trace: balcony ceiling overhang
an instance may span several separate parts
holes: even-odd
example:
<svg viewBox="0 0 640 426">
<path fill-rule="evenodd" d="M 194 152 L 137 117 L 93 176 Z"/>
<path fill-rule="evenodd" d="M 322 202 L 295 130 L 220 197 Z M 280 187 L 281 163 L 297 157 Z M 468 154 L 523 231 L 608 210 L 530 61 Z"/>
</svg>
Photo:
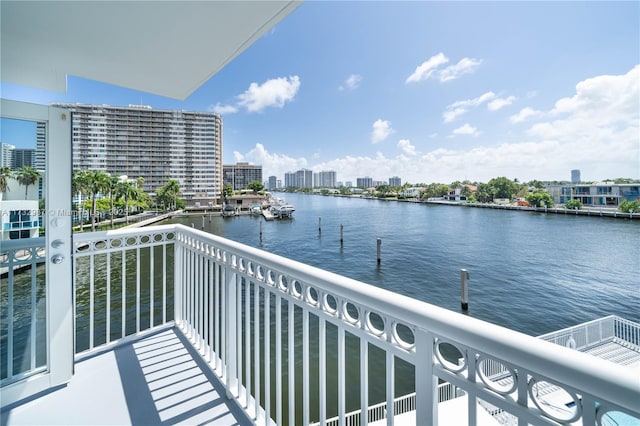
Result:
<svg viewBox="0 0 640 426">
<path fill-rule="evenodd" d="M 27 86 L 62 92 L 66 91 L 66 76 L 71 75 L 178 99 L 185 99 L 205 82 L 301 4 L 301 1 L 280 0 L 258 1 L 14 1 L 1 0 L 0 4 L 1 34 L 0 69 L 2 81 Z"/>
</svg>

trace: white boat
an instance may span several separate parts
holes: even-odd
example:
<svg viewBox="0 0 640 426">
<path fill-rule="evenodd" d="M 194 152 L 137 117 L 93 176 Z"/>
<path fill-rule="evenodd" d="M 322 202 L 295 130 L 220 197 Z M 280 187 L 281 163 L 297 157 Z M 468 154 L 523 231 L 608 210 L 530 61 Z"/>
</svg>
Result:
<svg viewBox="0 0 640 426">
<path fill-rule="evenodd" d="M 271 207 L 271 210 L 275 218 L 279 219 L 288 218 L 292 217 L 292 213 L 295 211 L 295 207 L 293 205 L 289 204 L 278 204 Z"/>
<path fill-rule="evenodd" d="M 228 217 L 236 215 L 235 214 L 235 210 L 233 206 L 229 204 L 226 204 L 223 208 L 222 212 L 222 216 Z"/>
<path fill-rule="evenodd" d="M 262 209 L 261 205 L 257 204 L 255 204 L 251 207 L 250 211 L 252 215 L 258 215 L 258 216 L 262 214 Z"/>
</svg>

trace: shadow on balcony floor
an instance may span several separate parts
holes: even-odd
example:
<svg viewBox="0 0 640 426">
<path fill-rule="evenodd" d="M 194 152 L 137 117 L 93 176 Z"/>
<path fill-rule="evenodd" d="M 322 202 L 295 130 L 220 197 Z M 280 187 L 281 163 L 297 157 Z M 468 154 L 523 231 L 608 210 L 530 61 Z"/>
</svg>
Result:
<svg viewBox="0 0 640 426">
<path fill-rule="evenodd" d="M 26 402 L 3 410 L 1 424 L 6 425 L 36 424 L 95 425 L 104 424 L 117 425 L 208 424 L 231 425 L 252 424 L 235 402 L 226 398 L 224 387 L 178 329 L 171 328 L 116 347 L 108 351 L 76 363 L 74 376 L 68 385 Z"/>
</svg>

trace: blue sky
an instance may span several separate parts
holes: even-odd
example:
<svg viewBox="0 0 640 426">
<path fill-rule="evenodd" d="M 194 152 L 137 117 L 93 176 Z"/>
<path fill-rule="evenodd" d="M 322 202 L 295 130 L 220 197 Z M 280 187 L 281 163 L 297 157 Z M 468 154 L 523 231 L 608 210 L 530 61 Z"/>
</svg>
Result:
<svg viewBox="0 0 640 426">
<path fill-rule="evenodd" d="M 262 165 L 264 177 L 275 175 L 282 180 L 285 172 L 304 168 L 336 171 L 341 182 L 367 176 L 380 181 L 396 175 L 409 182 L 487 181 L 498 176 L 528 180 L 570 180 L 570 169 L 581 169 L 583 180 L 594 181 L 619 177 L 640 178 L 640 2 L 327 2 L 307 1 L 183 102 L 69 76 L 66 95 L 2 84 L 2 97 L 44 104 L 55 101 L 124 105 L 144 103 L 159 109 L 209 110 L 222 113 L 224 125 L 224 163 L 244 161 Z M 12 135 L 3 129 L 3 142 Z"/>
</svg>

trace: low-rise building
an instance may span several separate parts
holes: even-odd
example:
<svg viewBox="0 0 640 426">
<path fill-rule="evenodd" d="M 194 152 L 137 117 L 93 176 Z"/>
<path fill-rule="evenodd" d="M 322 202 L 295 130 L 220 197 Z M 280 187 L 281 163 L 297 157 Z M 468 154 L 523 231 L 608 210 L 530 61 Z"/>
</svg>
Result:
<svg viewBox="0 0 640 426">
<path fill-rule="evenodd" d="M 601 183 L 584 184 L 552 185 L 547 187 L 547 191 L 551 194 L 555 204 L 564 204 L 573 199 L 578 200 L 585 206 L 596 207 L 607 207 L 616 208 L 625 200 L 631 201 L 640 200 L 640 183 L 628 184 L 618 184 L 603 182 Z"/>
</svg>

